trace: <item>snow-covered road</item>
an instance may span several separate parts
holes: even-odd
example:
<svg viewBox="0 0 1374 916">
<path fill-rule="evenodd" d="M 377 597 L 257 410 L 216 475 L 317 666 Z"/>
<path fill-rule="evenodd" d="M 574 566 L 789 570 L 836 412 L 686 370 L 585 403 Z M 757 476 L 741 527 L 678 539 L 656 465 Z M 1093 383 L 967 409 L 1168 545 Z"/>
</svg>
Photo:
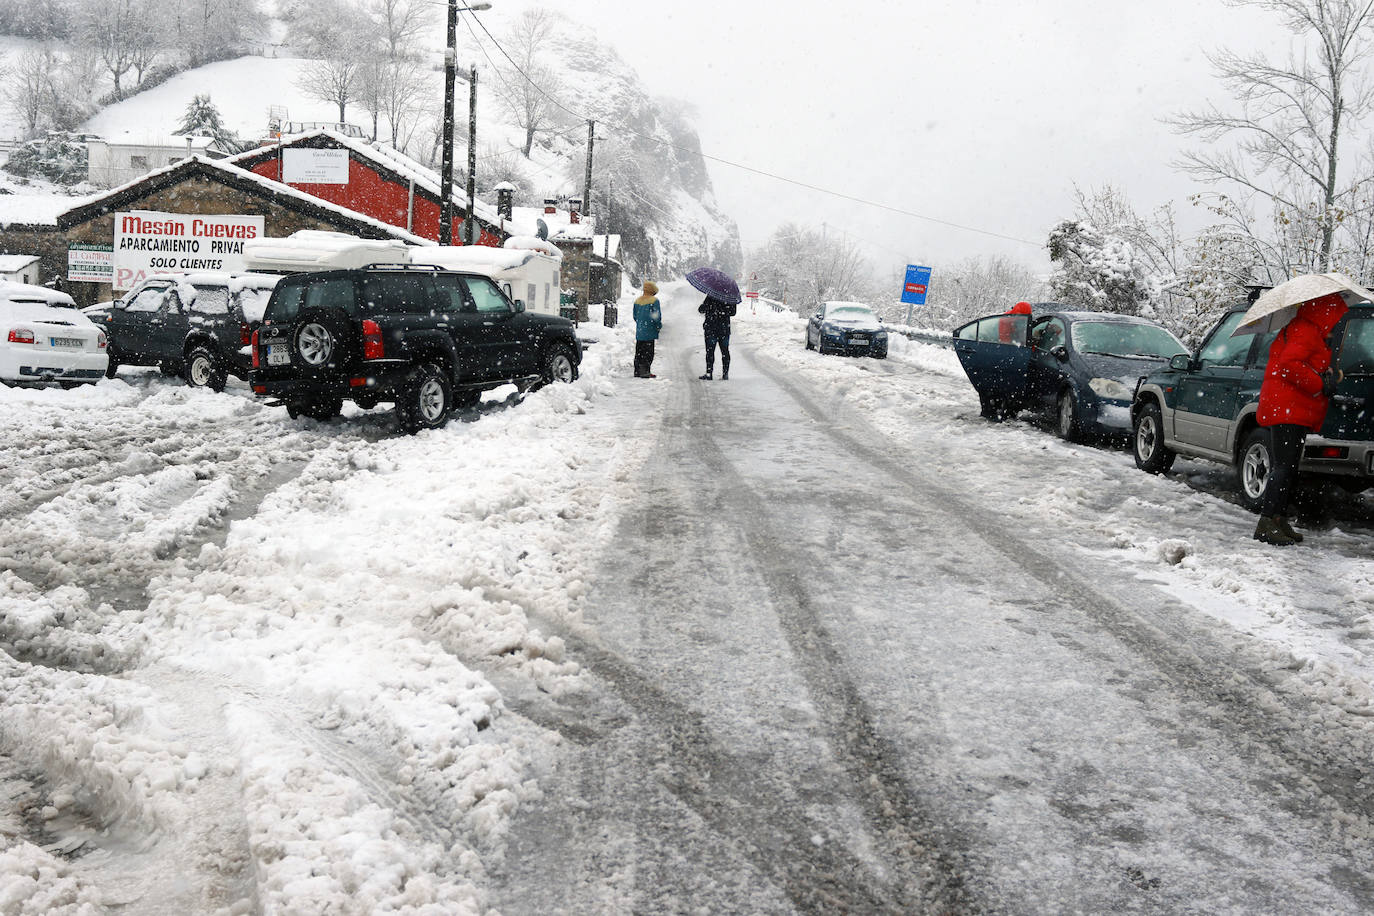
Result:
<svg viewBox="0 0 1374 916">
<path fill-rule="evenodd" d="M 804 352 L 796 319 L 741 315 L 730 381 L 700 382 L 699 322 L 691 290 L 669 284 L 656 381 L 629 378 L 629 332 L 594 327 L 582 380 L 513 402 L 493 398 L 436 432 L 396 438 L 386 409 L 297 423 L 235 386 L 218 396 L 143 372 L 77 391 L 0 391 L 0 914 L 74 913 L 1169 912 L 1370 912 L 1373 800 L 1365 773 L 1374 748 L 1374 583 L 1365 500 L 1289 552 L 1250 542 L 1251 515 L 1213 494 L 1218 471 L 1185 461 L 1170 479 L 1140 474 L 1122 451 L 1061 443 L 1028 423 L 986 424 L 950 352 L 897 340 L 886 363 Z"/>
</svg>

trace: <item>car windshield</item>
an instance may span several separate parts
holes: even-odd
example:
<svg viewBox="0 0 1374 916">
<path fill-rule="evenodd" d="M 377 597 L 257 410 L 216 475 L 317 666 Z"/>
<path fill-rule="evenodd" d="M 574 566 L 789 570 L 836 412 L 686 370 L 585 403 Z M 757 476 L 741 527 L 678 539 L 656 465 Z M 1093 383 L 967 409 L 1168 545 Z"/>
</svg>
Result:
<svg viewBox="0 0 1374 916">
<path fill-rule="evenodd" d="M 1077 321 L 1071 325 L 1071 338 L 1074 349 L 1083 354 L 1107 355 L 1130 358 L 1166 359 L 1178 354 L 1187 352 L 1187 348 L 1170 332 L 1156 325 L 1127 322 Z"/>
<path fill-rule="evenodd" d="M 869 308 L 858 306 L 845 306 L 843 307 L 831 307 L 826 314 L 826 320 L 845 321 L 876 321 L 877 317 Z"/>
</svg>

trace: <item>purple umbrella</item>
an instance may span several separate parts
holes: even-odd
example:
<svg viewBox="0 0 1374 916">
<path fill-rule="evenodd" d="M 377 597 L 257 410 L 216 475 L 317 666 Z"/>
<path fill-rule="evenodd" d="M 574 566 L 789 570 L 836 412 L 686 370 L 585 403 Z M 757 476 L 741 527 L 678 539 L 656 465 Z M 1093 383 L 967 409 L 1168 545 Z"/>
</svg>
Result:
<svg viewBox="0 0 1374 916">
<path fill-rule="evenodd" d="M 699 291 L 728 305 L 738 304 L 743 300 L 735 281 L 728 275 L 714 268 L 702 267 L 687 273 L 685 278 L 689 284 Z"/>
</svg>

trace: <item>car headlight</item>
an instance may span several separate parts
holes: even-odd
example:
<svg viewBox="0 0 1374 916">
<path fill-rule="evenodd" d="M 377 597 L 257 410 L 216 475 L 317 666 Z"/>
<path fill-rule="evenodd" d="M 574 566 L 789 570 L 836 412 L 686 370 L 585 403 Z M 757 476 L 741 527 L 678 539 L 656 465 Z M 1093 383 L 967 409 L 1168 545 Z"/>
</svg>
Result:
<svg viewBox="0 0 1374 916">
<path fill-rule="evenodd" d="M 843 337 L 843 331 L 836 327 L 828 325 L 822 325 L 821 329 L 821 333 L 826 336 L 833 337 Z"/>
<path fill-rule="evenodd" d="M 1132 397 L 1132 392 L 1128 387 L 1118 380 L 1105 378 L 1092 378 L 1089 383 L 1090 389 L 1101 397 L 1114 400 L 1122 400 L 1129 401 Z"/>
<path fill-rule="evenodd" d="M 884 330 L 879 330 L 873 333 L 874 339 L 881 340 L 886 340 L 889 334 Z"/>
</svg>

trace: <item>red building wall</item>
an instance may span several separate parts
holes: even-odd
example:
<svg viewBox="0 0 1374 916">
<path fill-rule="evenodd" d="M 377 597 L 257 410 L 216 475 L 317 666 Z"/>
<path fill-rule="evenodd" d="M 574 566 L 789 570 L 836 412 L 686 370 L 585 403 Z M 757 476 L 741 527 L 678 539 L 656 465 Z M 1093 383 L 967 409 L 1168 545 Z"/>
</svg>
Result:
<svg viewBox="0 0 1374 916">
<path fill-rule="evenodd" d="M 401 228 L 408 228 L 409 183 L 388 179 L 367 164 L 349 157 L 349 184 L 289 184 L 291 188 Z M 439 238 L 439 208 L 437 203 L 417 193 L 414 200 L 414 210 L 409 229 L 415 235 L 435 241 Z M 253 167 L 253 173 L 281 182 L 281 159 L 274 156 Z M 483 227 L 479 235 L 478 244 L 499 247 L 503 240 Z M 462 244 L 461 215 L 455 211 L 453 230 L 454 244 Z"/>
</svg>

